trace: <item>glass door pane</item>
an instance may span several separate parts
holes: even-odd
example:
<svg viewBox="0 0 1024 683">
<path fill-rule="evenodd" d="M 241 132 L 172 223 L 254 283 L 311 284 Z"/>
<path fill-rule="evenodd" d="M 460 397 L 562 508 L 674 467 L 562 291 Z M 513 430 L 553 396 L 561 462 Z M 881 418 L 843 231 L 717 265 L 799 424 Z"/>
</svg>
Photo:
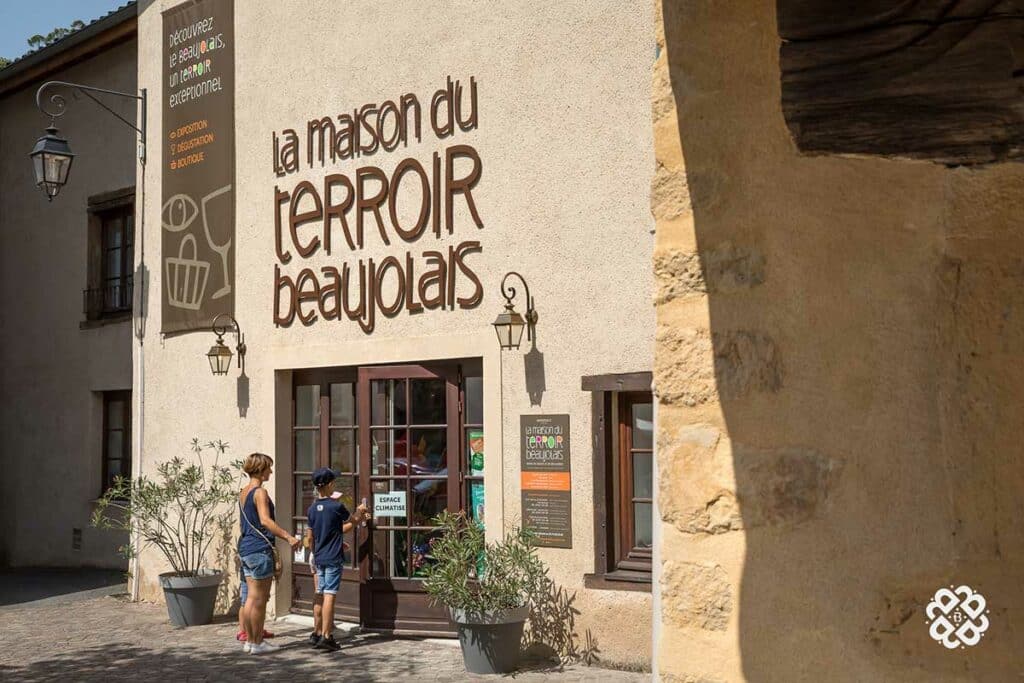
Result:
<svg viewBox="0 0 1024 683">
<path fill-rule="evenodd" d="M 361 487 L 373 513 L 373 529 L 361 569 L 365 599 L 361 605 L 362 623 L 369 628 L 400 629 L 423 634 L 449 632 L 451 627 L 444 608 L 429 606 L 422 585 L 422 576 L 431 560 L 431 539 L 438 533 L 432 519 L 443 510 L 457 511 L 461 504 L 459 472 L 462 457 L 459 415 L 459 388 L 454 368 L 437 368 L 415 365 L 360 367 L 358 392 L 361 399 L 358 415 L 362 464 L 370 473 Z"/>
<path fill-rule="evenodd" d="M 371 508 L 374 512 L 373 558 L 370 566 L 371 575 L 378 578 L 414 578 L 421 574 L 426 560 L 423 545 L 434 529 L 433 521 L 437 514 L 449 508 L 448 449 L 449 382 L 442 377 L 412 377 L 375 378 L 369 381 L 370 423 Z M 379 515 L 381 496 L 402 500 L 406 515 Z M 459 507 L 457 499 L 452 507 Z"/>
<path fill-rule="evenodd" d="M 328 384 L 328 406 L 326 410 L 328 421 L 328 443 L 327 466 L 339 474 L 335 484 L 335 495 L 350 512 L 354 512 L 360 501 L 358 497 L 359 485 L 359 446 L 356 405 L 356 382 L 340 382 Z M 344 559 L 346 565 L 353 568 L 357 566 L 357 548 L 360 529 L 353 529 L 345 536 Z"/>
</svg>

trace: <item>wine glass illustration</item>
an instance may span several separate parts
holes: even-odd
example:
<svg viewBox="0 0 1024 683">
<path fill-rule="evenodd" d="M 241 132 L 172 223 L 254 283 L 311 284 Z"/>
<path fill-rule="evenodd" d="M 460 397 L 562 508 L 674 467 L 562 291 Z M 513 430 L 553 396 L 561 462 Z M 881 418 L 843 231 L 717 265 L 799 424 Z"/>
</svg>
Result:
<svg viewBox="0 0 1024 683">
<path fill-rule="evenodd" d="M 229 184 L 215 190 L 201 198 L 201 212 L 203 227 L 207 241 L 211 249 L 221 256 L 223 272 L 223 286 L 211 295 L 211 299 L 218 299 L 231 292 L 228 268 L 228 256 L 232 243 L 231 237 L 224 243 L 220 245 L 215 244 L 211 233 L 210 222 L 207 204 L 214 199 L 231 191 L 233 185 Z M 230 226 L 226 216 L 215 222 L 218 226 Z"/>
</svg>

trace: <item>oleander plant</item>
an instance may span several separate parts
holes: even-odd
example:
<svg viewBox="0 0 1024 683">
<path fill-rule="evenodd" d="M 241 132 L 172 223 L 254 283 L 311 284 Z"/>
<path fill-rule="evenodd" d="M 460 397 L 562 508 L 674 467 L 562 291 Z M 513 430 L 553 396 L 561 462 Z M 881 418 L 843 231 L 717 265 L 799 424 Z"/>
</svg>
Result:
<svg viewBox="0 0 1024 683">
<path fill-rule="evenodd" d="M 229 445 L 221 441 L 202 442 L 194 438 L 191 443 L 192 459 L 176 457 L 157 465 L 154 476 L 142 475 L 130 479 L 119 476 L 97 502 L 92 518 L 93 527 L 126 531 L 131 539 L 137 539 L 137 546 L 130 541 L 119 549 L 129 560 L 147 547 L 155 547 L 163 554 L 175 573 L 181 576 L 196 576 L 204 569 L 208 552 L 214 542 L 228 534 L 235 520 L 233 503 L 237 492 L 237 463 L 222 464 Z"/>
<path fill-rule="evenodd" d="M 524 607 L 544 584 L 547 574 L 546 568 L 536 554 L 533 535 L 527 530 L 516 528 L 509 531 L 500 542 L 486 543 L 483 526 L 462 512 L 452 513 L 446 511 L 435 517 L 434 524 L 440 527 L 440 534 L 431 539 L 430 555 L 432 562 L 424 568 L 424 587 L 434 604 L 442 604 L 450 609 L 478 615 L 493 614 Z"/>
</svg>

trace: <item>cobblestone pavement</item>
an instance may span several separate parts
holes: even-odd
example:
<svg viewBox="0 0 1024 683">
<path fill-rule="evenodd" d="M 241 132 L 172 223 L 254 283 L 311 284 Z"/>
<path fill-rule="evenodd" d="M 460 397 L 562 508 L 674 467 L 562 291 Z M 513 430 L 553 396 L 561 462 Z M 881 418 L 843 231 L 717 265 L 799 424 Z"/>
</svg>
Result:
<svg viewBox="0 0 1024 683">
<path fill-rule="evenodd" d="M 370 634 L 347 635 L 339 653 L 314 652 L 304 643 L 309 627 L 279 621 L 268 626 L 279 635 L 273 641 L 283 649 L 275 654 L 255 656 L 245 655 L 234 638 L 237 622 L 226 617 L 209 626 L 175 629 L 169 623 L 164 605 L 126 602 L 123 597 L 109 596 L 70 602 L 47 600 L 0 607 L 0 681 L 79 681 L 102 682 L 147 680 L 159 683 L 214 681 L 296 681 L 315 680 L 370 681 L 450 681 L 539 680 L 623 682 L 649 680 L 649 675 L 581 666 L 559 667 L 540 665 L 507 677 L 470 676 L 465 673 L 457 644 L 444 641 L 388 638 Z"/>
</svg>

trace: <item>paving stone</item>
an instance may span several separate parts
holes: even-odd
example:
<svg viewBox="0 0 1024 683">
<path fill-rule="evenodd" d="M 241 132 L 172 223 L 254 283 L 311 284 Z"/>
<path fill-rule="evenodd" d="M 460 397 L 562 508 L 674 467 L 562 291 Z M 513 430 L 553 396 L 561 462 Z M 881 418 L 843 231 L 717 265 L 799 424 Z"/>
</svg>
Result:
<svg viewBox="0 0 1024 683">
<path fill-rule="evenodd" d="M 102 682 L 145 680 L 190 683 L 232 681 L 402 681 L 494 681 L 500 677 L 471 676 L 464 671 L 458 646 L 433 640 L 390 638 L 375 634 L 354 634 L 341 639 L 342 649 L 336 653 L 313 652 L 306 643 L 308 627 L 279 621 L 267 626 L 278 635 L 272 642 L 283 647 L 277 654 L 247 656 L 235 640 L 237 621 L 226 616 L 207 626 L 177 629 L 170 625 L 164 605 L 129 602 L 122 597 L 108 596 L 64 603 L 47 600 L 0 607 L 0 681 L 38 682 L 51 681 Z M 628 682 L 648 680 L 650 675 L 615 671 L 577 665 L 564 667 L 535 665 L 510 677 L 517 681 L 589 681 Z"/>
</svg>

